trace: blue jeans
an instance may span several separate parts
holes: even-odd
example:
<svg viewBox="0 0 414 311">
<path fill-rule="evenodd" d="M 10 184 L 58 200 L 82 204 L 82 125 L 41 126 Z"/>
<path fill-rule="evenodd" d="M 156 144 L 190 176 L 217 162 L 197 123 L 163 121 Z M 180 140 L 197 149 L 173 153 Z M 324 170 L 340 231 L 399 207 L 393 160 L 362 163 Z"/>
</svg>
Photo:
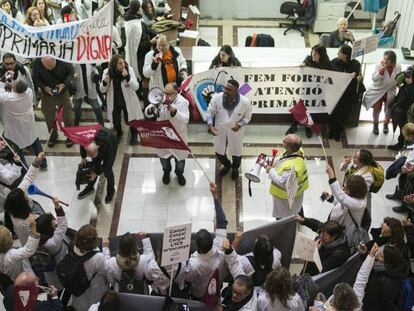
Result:
<svg viewBox="0 0 414 311">
<path fill-rule="evenodd" d="M 173 158 L 172 156 L 168 158 L 160 158 L 160 160 L 163 170 L 165 173 L 169 173 L 172 171 L 171 158 Z M 175 164 L 175 171 L 174 171 L 176 175 L 183 175 L 185 166 L 185 160 L 177 160 L 174 156 Z"/>
<path fill-rule="evenodd" d="M 81 115 L 81 106 L 84 100 L 92 107 L 96 116 L 98 123 L 102 124 L 103 126 L 104 122 L 102 112 L 102 110 L 99 104 L 97 99 L 91 99 L 87 97 L 83 98 L 74 99 L 73 102 L 73 108 L 75 116 L 74 125 L 78 126 L 80 121 Z"/>
</svg>

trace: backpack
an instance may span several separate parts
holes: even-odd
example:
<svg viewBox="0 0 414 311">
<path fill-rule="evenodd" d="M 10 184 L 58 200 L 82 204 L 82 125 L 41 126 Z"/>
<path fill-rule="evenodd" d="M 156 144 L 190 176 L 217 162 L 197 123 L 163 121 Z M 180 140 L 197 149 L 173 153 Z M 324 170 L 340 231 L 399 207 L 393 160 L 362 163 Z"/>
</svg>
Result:
<svg viewBox="0 0 414 311">
<path fill-rule="evenodd" d="M 203 296 L 200 301 L 211 307 L 216 307 L 217 304 L 220 300 L 220 280 L 219 271 L 220 270 L 216 269 L 210 279 L 208 283 L 207 287 Z"/>
<path fill-rule="evenodd" d="M 31 258 L 30 256 L 30 263 L 34 272 L 37 273 L 47 272 L 54 271 L 56 265 L 54 257 L 50 254 L 43 248 L 39 246 L 35 253 Z"/>
<path fill-rule="evenodd" d="M 272 271 L 272 268 L 269 269 L 263 268 L 259 265 L 256 262 L 254 256 L 247 256 L 247 258 L 254 269 L 254 272 L 251 278 L 255 287 L 258 286 L 262 286 L 264 283 L 268 274 Z"/>
<path fill-rule="evenodd" d="M 377 193 L 381 188 L 384 182 L 384 170 L 382 166 L 377 162 L 376 161 L 377 166 L 376 167 L 372 166 L 369 166 L 369 170 L 370 170 L 374 177 L 374 181 L 369 190 L 372 193 Z"/>
<path fill-rule="evenodd" d="M 188 289 L 189 288 L 183 288 L 185 289 L 181 290 L 176 282 L 172 282 L 171 297 L 187 299 L 189 298 Z M 182 265 L 179 262 L 175 276 L 173 280 L 174 281 L 180 273 Z M 169 279 L 170 279 L 170 275 L 169 274 L 166 270 L 165 267 L 160 267 L 161 270 L 165 276 Z"/>
<path fill-rule="evenodd" d="M 139 280 L 137 277 L 136 272 L 133 268 L 133 270 L 122 270 L 121 275 L 120 281 L 118 282 L 119 286 L 119 292 L 123 293 L 134 294 L 148 294 L 148 291 L 144 290 L 146 289 L 146 285 L 144 281 L 145 280 Z"/>
<path fill-rule="evenodd" d="M 317 285 L 309 274 L 305 273 L 301 275 L 293 275 L 292 278 L 293 287 L 295 292 L 297 292 L 302 299 L 305 305 L 305 307 L 308 307 L 312 305 L 317 295 L 320 290 L 319 286 Z"/>
<path fill-rule="evenodd" d="M 74 296 L 77 297 L 81 296 L 90 286 L 92 280 L 96 274 L 96 272 L 89 281 L 83 263 L 93 257 L 99 251 L 92 251 L 83 256 L 78 256 L 74 253 L 72 248 L 57 266 L 56 271 L 58 278 L 63 287 Z"/>
<path fill-rule="evenodd" d="M 399 308 L 400 311 L 411 311 L 414 304 L 413 287 L 410 278 L 404 278 L 402 282 L 402 286 L 400 295 Z"/>
</svg>

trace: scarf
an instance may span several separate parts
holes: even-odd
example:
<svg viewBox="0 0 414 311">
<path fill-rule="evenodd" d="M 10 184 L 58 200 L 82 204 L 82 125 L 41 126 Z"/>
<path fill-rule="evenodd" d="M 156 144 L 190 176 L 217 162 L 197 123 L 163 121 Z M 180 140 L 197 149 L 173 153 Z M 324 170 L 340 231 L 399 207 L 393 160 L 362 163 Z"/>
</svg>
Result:
<svg viewBox="0 0 414 311">
<path fill-rule="evenodd" d="M 246 298 L 239 302 L 235 303 L 231 300 L 231 295 L 228 302 L 226 300 L 226 307 L 223 309 L 226 311 L 237 311 L 239 310 L 252 299 L 254 293 L 254 289 Z"/>
<path fill-rule="evenodd" d="M 324 248 L 329 250 L 332 249 L 333 249 L 344 243 L 346 240 L 346 239 L 345 235 L 342 235 L 333 241 L 329 243 L 324 243 L 323 246 Z"/>
<path fill-rule="evenodd" d="M 238 104 L 240 100 L 240 94 L 238 93 L 237 92 L 236 96 L 233 101 L 229 102 L 227 100 L 226 96 L 223 95 L 223 108 L 227 110 L 229 113 L 233 111 Z"/>
<path fill-rule="evenodd" d="M 384 263 L 380 262 L 376 260 L 374 262 L 373 270 L 376 272 L 380 272 L 385 271 L 385 267 Z"/>
</svg>

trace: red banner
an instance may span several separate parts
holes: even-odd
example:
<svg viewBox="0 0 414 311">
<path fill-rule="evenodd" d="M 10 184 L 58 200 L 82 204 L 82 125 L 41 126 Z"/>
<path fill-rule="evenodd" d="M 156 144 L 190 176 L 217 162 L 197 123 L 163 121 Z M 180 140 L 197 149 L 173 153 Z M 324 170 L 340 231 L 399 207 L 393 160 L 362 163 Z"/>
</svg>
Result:
<svg viewBox="0 0 414 311">
<path fill-rule="evenodd" d="M 62 131 L 67 138 L 78 144 L 83 147 L 86 147 L 94 140 L 102 126 L 102 125 L 98 124 L 90 125 L 79 126 L 65 127 L 62 124 L 63 110 L 63 106 L 61 106 L 58 111 L 56 118 L 55 123 L 58 129 Z"/>
<path fill-rule="evenodd" d="M 187 145 L 180 136 L 175 129 L 172 124 L 168 120 L 162 121 L 153 121 L 137 120 L 133 120 L 128 123 L 137 129 L 140 137 L 140 145 L 145 146 L 163 149 L 171 149 L 186 150 L 191 151 Z"/>
<path fill-rule="evenodd" d="M 310 114 L 307 110 L 302 100 L 301 100 L 297 102 L 297 104 L 292 108 L 288 110 L 292 113 L 293 118 L 299 123 L 306 126 L 311 127 L 314 132 L 319 135 L 321 131 L 320 126 L 315 124 L 314 123 L 312 118 Z"/>
</svg>

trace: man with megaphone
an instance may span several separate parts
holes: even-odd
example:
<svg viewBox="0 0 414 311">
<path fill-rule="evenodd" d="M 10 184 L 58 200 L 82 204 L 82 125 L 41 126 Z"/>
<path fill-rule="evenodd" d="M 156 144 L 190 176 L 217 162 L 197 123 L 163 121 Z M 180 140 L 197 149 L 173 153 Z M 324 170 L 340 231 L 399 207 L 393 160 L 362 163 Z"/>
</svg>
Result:
<svg viewBox="0 0 414 311">
<path fill-rule="evenodd" d="M 302 207 L 303 203 L 304 192 L 308 187 L 308 176 L 304 158 L 304 153 L 302 147 L 302 142 L 300 137 L 294 134 L 288 134 L 283 140 L 283 146 L 285 150 L 278 159 L 274 160 L 275 166 L 264 164 L 271 180 L 270 193 L 273 197 L 273 211 L 272 216 L 278 219 L 288 217 L 292 215 L 299 214 L 303 215 L 303 211 Z M 288 198 L 288 191 L 287 187 L 288 179 L 292 169 L 295 171 L 297 186 L 297 190 L 292 205 L 290 206 Z"/>
<path fill-rule="evenodd" d="M 241 159 L 243 144 L 243 127 L 249 123 L 252 115 L 252 108 L 249 99 L 239 93 L 239 84 L 235 79 L 230 79 L 224 87 L 223 93 L 213 95 L 207 111 L 207 121 L 210 131 L 214 136 L 214 147 L 217 158 L 221 162 L 223 166 L 219 173 L 221 177 L 225 176 L 232 169 L 231 177 L 235 181 L 239 176 L 239 168 L 241 163 Z M 232 157 L 232 162 L 226 157 L 226 148 L 228 148 L 229 153 Z"/>
<path fill-rule="evenodd" d="M 187 100 L 178 93 L 178 86 L 174 83 L 168 83 L 164 89 L 164 97 L 163 101 L 158 108 L 157 121 L 169 120 L 185 143 L 187 141 L 187 137 L 189 117 L 189 104 Z M 177 177 L 179 185 L 183 186 L 187 183 L 184 174 L 185 160 L 188 155 L 188 150 L 157 149 L 157 154 L 160 158 L 161 164 L 164 172 L 162 180 L 165 185 L 170 184 L 170 173 L 172 169 L 171 160 L 173 157 L 175 161 L 175 173 Z M 150 108 L 155 105 L 151 104 L 148 108 Z M 176 135 L 173 132 L 172 135 Z"/>
</svg>

